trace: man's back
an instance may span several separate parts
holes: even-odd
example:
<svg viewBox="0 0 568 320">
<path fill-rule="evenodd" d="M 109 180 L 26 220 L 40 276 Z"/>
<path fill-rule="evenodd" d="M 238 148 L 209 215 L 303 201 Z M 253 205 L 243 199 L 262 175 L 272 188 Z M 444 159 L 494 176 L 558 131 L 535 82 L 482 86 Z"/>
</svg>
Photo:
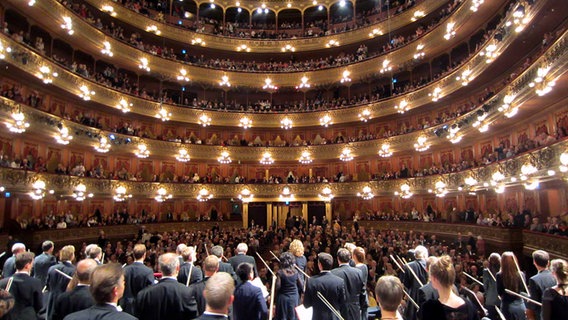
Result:
<svg viewBox="0 0 568 320">
<path fill-rule="evenodd" d="M 556 281 L 550 270 L 544 269 L 529 279 L 528 285 L 531 299 L 542 302 L 542 297 L 545 290 L 556 285 Z M 536 316 L 536 319 L 540 319 L 541 307 L 538 306 L 532 303 L 527 303 L 527 309 L 533 310 Z"/>
<path fill-rule="evenodd" d="M 154 283 L 154 275 L 152 270 L 139 262 L 135 262 L 124 268 L 125 288 L 123 297 L 120 301 L 120 305 L 123 309 L 123 311 L 130 314 L 134 314 L 133 308 L 135 299 L 140 291 Z"/>
<path fill-rule="evenodd" d="M 330 271 L 335 275 L 343 279 L 345 284 L 345 289 L 346 299 L 345 304 L 340 305 L 341 313 L 344 318 L 355 319 L 360 316 L 360 312 L 361 306 L 365 300 L 364 296 L 366 289 L 361 272 L 359 269 L 352 267 L 347 264 L 344 264 Z"/>
<path fill-rule="evenodd" d="M 317 295 L 318 291 L 328 300 L 330 304 L 337 308 L 345 303 L 345 285 L 344 280 L 328 271 L 325 271 L 308 279 L 304 298 L 304 304 L 306 308 L 313 307 L 313 320 L 321 320 L 338 319 Z"/>
<path fill-rule="evenodd" d="M 11 285 L 10 292 L 14 297 L 15 301 L 15 304 L 13 308 L 4 319 L 25 320 L 37 320 L 37 313 L 42 309 L 43 305 L 42 285 L 40 280 L 34 278 L 25 273 L 17 273 L 12 276 L 13 281 Z M 10 278 L 5 278 L 0 281 L 0 288 L 5 289 Z"/>
<path fill-rule="evenodd" d="M 191 271 L 191 277 L 189 283 L 190 285 L 199 282 L 204 279 L 203 278 L 203 272 L 202 272 L 200 267 L 196 266 L 192 266 L 192 264 L 188 262 L 186 262 L 180 266 L 180 269 L 177 278 L 178 282 L 184 285 L 188 284 L 187 283 L 188 277 Z"/>
<path fill-rule="evenodd" d="M 95 302 L 89 290 L 89 286 L 83 285 L 77 285 L 73 290 L 62 293 L 57 299 L 54 309 L 52 320 L 61 320 L 70 314 L 79 311 L 89 308 L 95 304 Z"/>
<path fill-rule="evenodd" d="M 47 275 L 50 267 L 57 263 L 56 259 L 53 255 L 42 253 L 34 259 L 33 270 L 33 276 L 42 282 L 42 285 L 45 285 L 47 280 Z"/>
<path fill-rule="evenodd" d="M 266 302 L 263 297 L 261 289 L 253 285 L 248 281 L 236 287 L 234 292 L 233 313 L 233 320 L 255 320 L 266 319 L 268 316 L 268 312 Z"/>
<path fill-rule="evenodd" d="M 193 319 L 195 316 L 195 310 L 192 310 L 190 300 L 191 300 L 189 288 L 179 283 L 175 279 L 169 278 L 160 280 L 158 284 L 148 287 L 141 291 L 138 295 L 135 304 L 135 308 L 136 316 L 142 320 L 155 320 L 159 319 L 178 320 Z"/>
<path fill-rule="evenodd" d="M 256 264 L 254 257 L 246 255 L 247 254 L 238 254 L 228 259 L 228 263 L 232 266 L 233 270 L 237 270 L 238 265 L 242 263 L 249 263 L 253 265 L 254 272 L 255 278 L 258 274 Z"/>
<path fill-rule="evenodd" d="M 3 278 L 8 278 L 12 276 L 15 272 L 16 271 L 15 266 L 15 256 L 10 256 L 12 257 L 7 258 L 5 262 L 2 270 L 2 274 Z"/>
<path fill-rule="evenodd" d="M 65 317 L 64 320 L 138 320 L 133 316 L 129 315 L 128 313 L 122 312 L 117 311 L 115 307 L 111 305 L 107 304 L 97 304 L 87 309 L 73 313 Z"/>
</svg>

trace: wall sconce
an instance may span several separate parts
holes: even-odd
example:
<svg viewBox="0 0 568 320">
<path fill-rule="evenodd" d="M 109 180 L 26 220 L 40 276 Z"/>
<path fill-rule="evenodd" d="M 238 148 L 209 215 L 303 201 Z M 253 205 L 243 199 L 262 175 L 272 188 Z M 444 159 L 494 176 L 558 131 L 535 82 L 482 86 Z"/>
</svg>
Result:
<svg viewBox="0 0 568 320">
<path fill-rule="evenodd" d="M 403 114 L 409 110 L 409 105 L 407 101 L 406 100 L 402 100 L 398 105 L 395 105 L 395 111 L 396 109 L 398 113 Z"/>
<path fill-rule="evenodd" d="M 46 183 L 42 180 L 36 180 L 32 185 L 33 190 L 29 193 L 30 197 L 35 200 L 39 200 L 44 198 L 46 194 Z M 52 193 L 54 192 L 49 192 Z"/>
<path fill-rule="evenodd" d="M 467 86 L 469 83 L 471 81 L 476 77 L 472 76 L 472 71 L 468 68 L 461 73 L 461 75 L 457 76 L 456 79 L 457 81 L 461 81 L 462 86 Z"/>
<path fill-rule="evenodd" d="M 435 184 L 435 188 L 434 190 L 430 189 L 427 191 L 430 193 L 434 193 L 436 197 L 445 197 L 445 196 L 448 192 L 446 185 L 446 183 L 440 180 L 438 180 Z"/>
<path fill-rule="evenodd" d="M 428 150 L 430 146 L 431 145 L 427 144 L 427 139 L 426 137 L 421 135 L 417 138 L 417 142 L 414 145 L 415 150 L 419 152 L 422 152 Z"/>
<path fill-rule="evenodd" d="M 285 46 L 281 48 L 281 51 L 284 52 L 294 52 L 296 51 L 295 47 L 291 46 L 293 45 L 287 44 Z"/>
<path fill-rule="evenodd" d="M 358 114 L 359 119 L 363 122 L 367 122 L 371 117 L 371 113 L 369 109 L 365 109 L 365 110 Z"/>
<path fill-rule="evenodd" d="M 160 36 L 161 32 L 156 25 L 150 25 L 146 27 L 146 31 L 149 32 L 153 33 Z"/>
<path fill-rule="evenodd" d="M 159 119 L 163 121 L 163 122 L 168 121 L 169 121 L 172 114 L 163 108 L 161 108 L 155 116 Z"/>
<path fill-rule="evenodd" d="M 278 87 L 273 84 L 271 79 L 270 78 L 266 78 L 265 81 L 265 83 L 262 88 L 265 90 L 270 91 L 274 91 L 278 89 Z"/>
<path fill-rule="evenodd" d="M 305 76 L 304 75 L 301 79 L 301 83 L 297 86 L 296 87 L 297 90 L 308 89 L 311 87 L 311 84 L 308 83 L 309 79 Z"/>
<path fill-rule="evenodd" d="M 377 28 L 374 29 L 369 33 L 369 37 L 372 38 L 378 36 L 383 35 L 383 31 Z"/>
<path fill-rule="evenodd" d="M 333 39 L 331 40 L 329 40 L 325 45 L 326 48 L 337 47 L 340 45 L 338 41 Z"/>
<path fill-rule="evenodd" d="M 189 79 L 187 71 L 183 68 L 179 70 L 179 75 L 177 75 L 177 80 L 179 81 L 183 81 L 187 82 L 191 80 Z"/>
<path fill-rule="evenodd" d="M 280 201 L 284 201 L 286 202 L 293 201 L 295 198 L 294 194 L 291 193 L 291 190 L 289 186 L 285 186 L 283 189 L 282 193 L 279 196 Z"/>
<path fill-rule="evenodd" d="M 341 80 L 339 81 L 343 84 L 344 83 L 349 83 L 353 80 L 350 77 L 350 71 L 346 70 L 344 71 L 343 71 Z"/>
<path fill-rule="evenodd" d="M 12 51 L 11 47 L 4 47 L 4 46 L 0 41 L 0 60 L 6 59 L 5 58 L 7 53 L 11 53 Z"/>
<path fill-rule="evenodd" d="M 246 52 L 250 52 L 251 51 L 250 46 L 249 48 L 246 44 L 242 44 L 238 46 L 237 45 L 236 51 L 240 52 L 242 51 Z"/>
<path fill-rule="evenodd" d="M 333 124 L 333 122 L 331 116 L 329 114 L 325 114 L 321 119 L 320 117 L 320 125 L 327 128 L 329 125 Z"/>
<path fill-rule="evenodd" d="M 455 22 L 448 22 L 446 28 L 446 32 L 444 36 L 444 39 L 449 40 L 454 37 L 455 37 L 456 33 L 454 29 L 455 26 Z"/>
<path fill-rule="evenodd" d="M 150 72 L 149 62 L 147 58 L 144 57 L 139 59 L 140 62 L 138 66 L 140 70 L 141 69 L 144 70 L 148 72 Z"/>
<path fill-rule="evenodd" d="M 205 46 L 206 44 L 206 42 L 201 38 L 198 37 L 193 39 L 192 38 L 191 43 L 192 45 L 196 45 Z"/>
<path fill-rule="evenodd" d="M 387 59 L 385 59 L 382 63 L 382 68 L 380 69 L 380 73 L 383 73 L 392 71 L 392 66 L 390 66 L 390 61 Z"/>
<path fill-rule="evenodd" d="M 219 84 L 222 88 L 223 86 L 227 87 L 231 87 L 231 82 L 230 84 L 229 77 L 227 75 L 223 75 L 221 78 L 221 82 L 220 80 Z"/>
</svg>

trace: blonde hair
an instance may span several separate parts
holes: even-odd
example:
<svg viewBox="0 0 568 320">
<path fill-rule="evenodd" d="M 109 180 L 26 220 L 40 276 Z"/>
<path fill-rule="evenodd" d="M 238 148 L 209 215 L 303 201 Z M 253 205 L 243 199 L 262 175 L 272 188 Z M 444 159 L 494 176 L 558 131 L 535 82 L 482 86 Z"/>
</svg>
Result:
<svg viewBox="0 0 568 320">
<path fill-rule="evenodd" d="M 303 244 L 300 240 L 296 239 L 292 241 L 289 247 L 289 250 L 294 256 L 298 257 L 304 255 L 304 248 Z"/>
<path fill-rule="evenodd" d="M 59 253 L 60 259 L 62 261 L 72 261 L 74 257 L 75 249 L 75 247 L 71 245 L 67 245 L 62 248 Z"/>
<path fill-rule="evenodd" d="M 456 274 L 452 261 L 451 257 L 447 255 L 444 255 L 435 261 L 429 266 L 429 270 L 430 276 L 436 278 L 442 287 L 449 288 L 454 284 L 455 280 Z"/>
</svg>

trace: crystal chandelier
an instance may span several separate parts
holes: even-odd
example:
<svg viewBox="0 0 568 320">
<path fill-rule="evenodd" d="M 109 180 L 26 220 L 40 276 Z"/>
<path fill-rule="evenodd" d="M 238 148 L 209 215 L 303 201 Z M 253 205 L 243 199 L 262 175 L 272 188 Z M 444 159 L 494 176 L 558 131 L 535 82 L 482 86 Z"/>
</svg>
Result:
<svg viewBox="0 0 568 320">
<path fill-rule="evenodd" d="M 303 164 L 308 164 L 312 162 L 313 161 L 309 152 L 310 151 L 303 151 L 300 157 L 299 162 Z"/>
<path fill-rule="evenodd" d="M 196 198 L 197 198 L 198 201 L 203 202 L 207 201 L 213 198 L 213 194 L 210 193 L 207 189 L 203 188 L 201 189 L 200 189 L 198 194 Z"/>
<path fill-rule="evenodd" d="M 11 116 L 12 120 L 12 122 L 7 122 L 5 123 L 10 132 L 17 133 L 22 133 L 26 131 L 26 129 L 31 125 L 25 120 L 25 116 L 22 112 L 18 111 L 19 112 L 12 112 Z"/>
<path fill-rule="evenodd" d="M 293 124 L 292 120 L 291 120 L 287 117 L 286 117 L 280 122 L 281 124 L 281 128 L 286 129 L 284 130 L 291 129 Z"/>
<path fill-rule="evenodd" d="M 291 193 L 291 191 L 290 187 L 286 186 L 283 189 L 282 193 L 279 195 L 279 199 L 282 201 L 288 202 L 289 201 L 293 201 L 295 198 L 294 194 Z"/>
<path fill-rule="evenodd" d="M 369 200 L 373 198 L 374 196 L 373 192 L 372 194 L 372 190 L 369 186 L 365 186 L 362 191 L 362 192 L 357 193 L 357 196 L 360 197 L 365 200 Z"/>
<path fill-rule="evenodd" d="M 232 162 L 232 158 L 231 160 L 229 153 L 227 151 L 223 151 L 218 159 L 218 163 L 219 162 L 222 164 L 228 164 Z"/>
<path fill-rule="evenodd" d="M 379 156 L 384 158 L 392 156 L 393 153 L 392 152 L 390 149 L 390 145 L 387 143 L 383 143 L 380 150 L 378 152 Z"/>
<path fill-rule="evenodd" d="M 33 183 L 32 187 L 33 189 L 30 193 L 31 198 L 35 200 L 39 200 L 45 197 L 46 193 L 46 183 L 42 180 L 38 180 Z"/>
<path fill-rule="evenodd" d="M 123 98 L 118 102 L 118 103 L 116 107 L 124 113 L 128 113 L 133 105 L 132 103 L 128 103 L 128 101 Z"/>
<path fill-rule="evenodd" d="M 419 152 L 422 152 L 428 150 L 430 146 L 431 145 L 427 144 L 427 138 L 424 136 L 420 136 L 417 138 L 417 142 L 414 145 L 415 150 Z"/>
<path fill-rule="evenodd" d="M 252 127 L 252 120 L 249 118 L 245 116 L 246 117 L 241 118 L 239 122 L 239 126 L 243 128 L 243 129 L 247 129 L 251 127 Z"/>
<path fill-rule="evenodd" d="M 178 154 L 176 156 L 176 160 L 180 162 L 185 162 L 183 163 L 190 161 L 190 157 L 188 152 L 185 148 L 181 148 L 178 150 Z"/>
<path fill-rule="evenodd" d="M 135 155 L 139 158 L 145 158 L 149 157 L 150 153 L 146 145 L 147 144 L 141 143 L 137 146 L 137 150 L 135 151 Z"/>
<path fill-rule="evenodd" d="M 325 115 L 319 119 L 321 125 L 327 128 L 329 125 L 333 124 L 331 116 L 328 114 Z"/>
<path fill-rule="evenodd" d="M 99 143 L 99 144 L 94 147 L 96 151 L 103 153 L 105 153 L 109 151 L 111 147 L 111 145 L 106 137 L 104 137 L 104 136 L 100 138 Z"/>
<path fill-rule="evenodd" d="M 367 109 L 364 110 L 358 114 L 359 119 L 363 122 L 367 122 L 371 117 L 371 112 Z"/>
<path fill-rule="evenodd" d="M 238 196 L 238 198 L 244 203 L 246 203 L 251 202 L 254 196 L 249 189 L 245 187 L 240 193 Z"/>
<path fill-rule="evenodd" d="M 438 197 L 445 197 L 448 192 L 446 185 L 447 184 L 440 180 L 435 183 L 435 187 L 434 190 L 430 189 L 427 191 L 430 193 L 435 193 L 435 196 Z"/>
<path fill-rule="evenodd" d="M 327 186 L 325 187 L 324 187 L 319 195 L 320 199 L 321 199 L 325 202 L 330 202 L 334 197 L 333 193 L 332 195 L 332 190 Z"/>
<path fill-rule="evenodd" d="M 340 155 L 340 160 L 343 161 L 349 161 L 353 160 L 353 155 L 352 157 L 351 151 L 350 149 L 346 147 L 346 149 L 345 147 Z"/>
<path fill-rule="evenodd" d="M 157 190 L 157 194 L 154 199 L 158 202 L 163 202 L 169 199 L 172 199 L 172 194 L 168 194 L 167 190 L 165 188 L 161 187 Z"/>
<path fill-rule="evenodd" d="M 270 153 L 268 152 L 264 152 L 262 157 L 260 161 L 260 163 L 265 165 L 269 165 L 274 163 L 274 159 L 272 158 Z"/>
<path fill-rule="evenodd" d="M 198 122 L 201 126 L 206 127 L 210 125 L 211 123 L 211 118 L 205 114 L 203 114 L 198 118 Z"/>
<path fill-rule="evenodd" d="M 73 138 L 73 136 L 69 134 L 69 131 L 67 127 L 61 126 L 63 127 L 59 128 L 59 132 L 55 137 L 57 143 L 64 145 L 68 145 Z"/>
<path fill-rule="evenodd" d="M 58 77 L 58 73 L 54 71 L 55 72 L 51 72 L 51 69 L 47 66 L 44 65 L 39 68 L 39 72 L 35 74 L 37 77 L 42 80 L 44 84 L 49 84 L 53 82 L 53 78 L 54 78 Z"/>
<path fill-rule="evenodd" d="M 122 202 L 129 198 L 133 197 L 132 196 L 131 194 L 127 194 L 126 188 L 123 186 L 118 186 L 115 191 L 115 195 L 113 197 L 114 201 L 118 202 Z"/>
<path fill-rule="evenodd" d="M 82 85 L 79 89 L 80 90 L 79 97 L 81 97 L 84 101 L 88 101 L 91 100 L 91 96 L 95 95 L 95 91 L 89 89 L 86 85 Z"/>
<path fill-rule="evenodd" d="M 92 198 L 94 194 L 90 193 L 87 194 L 86 186 L 85 185 L 81 183 L 82 184 L 77 185 L 72 195 L 73 198 L 78 201 L 82 201 L 86 199 L 87 198 Z"/>
<path fill-rule="evenodd" d="M 156 116 L 156 118 L 160 119 L 165 122 L 165 121 L 169 121 L 172 114 L 168 112 L 168 111 L 163 108 L 161 108 L 155 116 Z"/>
<path fill-rule="evenodd" d="M 410 189 L 410 186 L 406 183 L 405 183 L 400 186 L 400 193 L 399 191 L 395 191 L 394 194 L 404 199 L 407 199 L 413 196 L 413 194 Z"/>
<path fill-rule="evenodd" d="M 183 68 L 179 70 L 179 75 L 177 76 L 177 80 L 179 81 L 183 81 L 187 82 L 191 80 L 190 79 L 188 76 L 187 70 L 186 70 Z"/>
</svg>

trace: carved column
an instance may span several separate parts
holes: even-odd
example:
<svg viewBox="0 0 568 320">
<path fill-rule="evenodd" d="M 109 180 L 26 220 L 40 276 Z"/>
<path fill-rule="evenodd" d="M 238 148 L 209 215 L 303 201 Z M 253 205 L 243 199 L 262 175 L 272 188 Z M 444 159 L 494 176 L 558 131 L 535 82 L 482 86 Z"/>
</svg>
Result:
<svg viewBox="0 0 568 320">
<path fill-rule="evenodd" d="M 331 202 L 325 202 L 325 216 L 328 222 L 331 223 L 332 219 L 332 209 Z"/>
<path fill-rule="evenodd" d="M 308 202 L 302 202 L 302 217 L 308 224 Z"/>
<path fill-rule="evenodd" d="M 267 218 L 267 225 L 268 227 L 272 226 L 273 220 L 274 220 L 273 215 L 273 207 L 272 203 L 268 203 L 266 204 Z"/>
<path fill-rule="evenodd" d="M 242 207 L 242 218 L 243 228 L 248 228 L 248 204 L 247 202 L 243 202 Z"/>
</svg>

